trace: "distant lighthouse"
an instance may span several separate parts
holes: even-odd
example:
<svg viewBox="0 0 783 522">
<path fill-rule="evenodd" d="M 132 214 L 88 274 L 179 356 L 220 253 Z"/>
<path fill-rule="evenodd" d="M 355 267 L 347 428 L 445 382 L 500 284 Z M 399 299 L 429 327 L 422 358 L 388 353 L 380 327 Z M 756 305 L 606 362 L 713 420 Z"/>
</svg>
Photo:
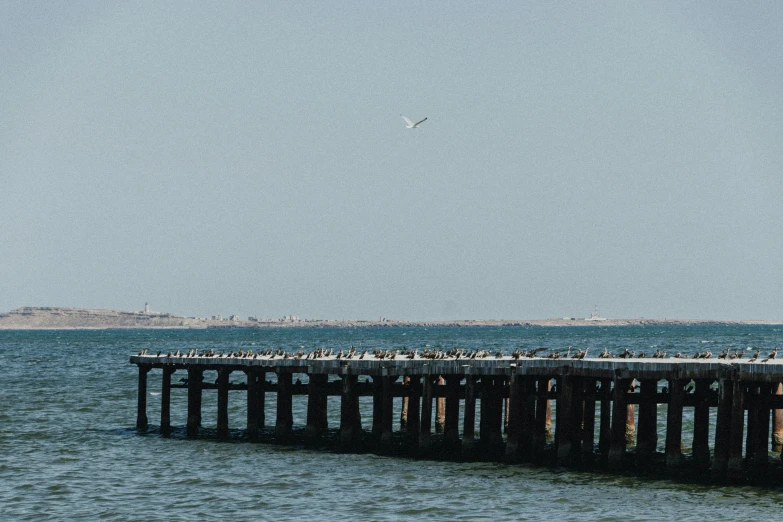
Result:
<svg viewBox="0 0 783 522">
<path fill-rule="evenodd" d="M 149 315 L 150 311 L 149 310 L 149 303 L 147 302 L 145 302 L 144 310 L 144 314 L 147 315 Z"/>
</svg>

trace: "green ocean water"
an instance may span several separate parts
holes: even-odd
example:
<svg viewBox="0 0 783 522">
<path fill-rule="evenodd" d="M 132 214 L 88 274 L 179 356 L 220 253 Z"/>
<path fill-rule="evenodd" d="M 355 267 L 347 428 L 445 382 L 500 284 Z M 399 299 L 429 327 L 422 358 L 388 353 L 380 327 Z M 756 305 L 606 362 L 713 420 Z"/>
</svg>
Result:
<svg viewBox="0 0 783 522">
<path fill-rule="evenodd" d="M 775 326 L 698 325 L 692 326 L 434 328 L 278 329 L 35 331 L 0 331 L 0 514 L 3 520 L 193 520 L 216 519 L 247 520 L 351 519 L 362 520 L 779 520 L 783 499 L 783 484 L 770 488 L 698 485 L 635 477 L 496 463 L 464 463 L 404 459 L 247 443 L 242 436 L 246 408 L 241 395 L 231 396 L 229 415 L 234 440 L 163 438 L 153 432 L 159 415 L 159 373 L 150 373 L 148 411 L 152 432 L 144 436 L 135 433 L 137 371 L 127 357 L 146 347 L 152 352 L 194 348 L 223 350 L 281 348 L 292 350 L 331 347 L 401 348 L 456 347 L 511 351 L 516 348 L 582 346 L 619 352 L 624 348 L 651 353 L 657 348 L 687 354 L 708 349 L 716 353 L 725 348 L 761 347 L 763 351 L 781 343 L 783 328 Z M 185 426 L 186 390 L 173 390 L 172 424 Z M 204 391 L 203 425 L 216 425 L 215 391 Z M 294 398 L 294 427 L 305 423 L 306 398 Z M 338 407 L 330 402 L 330 426 L 337 426 Z M 267 419 L 274 419 L 274 404 L 267 404 Z M 691 426 L 686 418 L 683 437 L 686 444 Z M 371 407 L 363 402 L 363 413 Z"/>
</svg>

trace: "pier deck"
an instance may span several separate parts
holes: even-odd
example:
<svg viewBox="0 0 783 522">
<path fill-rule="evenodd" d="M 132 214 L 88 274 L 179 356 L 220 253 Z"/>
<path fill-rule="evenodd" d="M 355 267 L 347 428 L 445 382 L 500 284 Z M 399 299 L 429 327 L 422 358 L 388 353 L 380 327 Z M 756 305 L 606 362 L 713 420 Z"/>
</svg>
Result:
<svg viewBox="0 0 783 522">
<path fill-rule="evenodd" d="M 339 445 L 348 452 L 368 438 L 379 453 L 390 452 L 394 433 L 403 433 L 406 446 L 423 456 L 433 449 L 433 412 L 436 432 L 441 432 L 443 449 L 450 457 L 468 459 L 491 453 L 509 462 L 529 461 L 587 468 L 599 466 L 613 470 L 645 467 L 665 457 L 665 467 L 676 472 L 684 466 L 694 467 L 718 480 L 766 480 L 772 452 L 779 455 L 783 441 L 783 360 L 715 359 L 658 358 L 654 359 L 613 358 L 557 359 L 520 357 L 434 358 L 398 355 L 392 358 L 265 356 L 245 354 L 241 356 L 134 355 L 129 360 L 139 368 L 137 430 L 147 431 L 147 374 L 153 369 L 162 369 L 160 430 L 169 433 L 171 389 L 186 388 L 188 396 L 187 436 L 197 438 L 201 424 L 202 390 L 217 389 L 217 434 L 220 439 L 228 436 L 228 391 L 246 391 L 248 439 L 255 440 L 266 425 L 264 404 L 269 393 L 276 394 L 275 443 L 288 443 L 292 436 L 292 396 L 307 395 L 306 436 L 317 441 L 327 434 L 327 396 L 340 396 Z M 689 459 L 683 459 L 683 408 L 693 408 L 693 437 Z M 372 429 L 363 430 L 358 397 L 372 397 Z M 659 417 L 665 416 L 665 452 L 658 452 Z M 399 430 L 394 430 L 393 400 L 403 400 Z M 185 383 L 171 383 L 172 373 L 186 371 Z M 247 377 L 243 383 L 231 383 L 229 377 L 234 371 Z M 217 371 L 215 383 L 203 381 L 204 371 Z M 552 445 L 546 444 L 549 433 L 555 435 Z M 275 381 L 265 379 L 268 372 L 276 375 Z"/>
</svg>

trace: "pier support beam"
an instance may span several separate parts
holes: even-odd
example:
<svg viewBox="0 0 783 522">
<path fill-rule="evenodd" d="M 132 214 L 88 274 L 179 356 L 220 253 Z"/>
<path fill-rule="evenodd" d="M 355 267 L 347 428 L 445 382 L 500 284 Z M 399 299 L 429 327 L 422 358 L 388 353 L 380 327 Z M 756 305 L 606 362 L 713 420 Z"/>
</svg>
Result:
<svg viewBox="0 0 783 522">
<path fill-rule="evenodd" d="M 581 463 L 583 467 L 592 468 L 594 461 L 595 425 L 596 385 L 596 379 L 584 377 L 581 385 L 584 396 L 581 438 Z"/>
<path fill-rule="evenodd" d="M 657 445 L 657 402 L 656 398 L 658 381 L 654 379 L 642 379 L 640 383 L 639 428 L 636 449 L 637 464 L 641 467 L 647 467 L 656 451 Z"/>
<path fill-rule="evenodd" d="M 372 376 L 372 419 L 371 434 L 373 440 L 379 443 L 383 429 L 383 380 L 380 375 Z"/>
<path fill-rule="evenodd" d="M 760 389 L 758 383 L 749 383 L 746 388 L 747 425 L 745 451 L 746 453 L 745 458 L 747 463 L 752 462 L 756 446 L 757 427 L 759 414 L 758 401 L 760 393 Z"/>
<path fill-rule="evenodd" d="M 584 383 L 585 379 L 581 377 L 572 377 L 573 384 L 572 405 L 571 409 L 572 413 L 572 427 L 573 437 L 572 441 L 571 462 L 577 464 L 581 461 L 584 415 Z"/>
<path fill-rule="evenodd" d="M 532 460 L 536 463 L 543 463 L 545 458 L 544 452 L 547 434 L 547 422 L 549 410 L 549 402 L 547 398 L 550 386 L 550 377 L 540 377 L 536 379 L 537 388 L 536 393 L 535 425 L 534 428 L 532 446 Z"/>
<path fill-rule="evenodd" d="M 186 433 L 188 438 L 196 438 L 201 425 L 202 386 L 203 374 L 204 369 L 192 367 L 188 369 L 188 409 Z"/>
<path fill-rule="evenodd" d="M 692 448 L 694 463 L 700 468 L 705 469 L 709 467 L 710 463 L 709 434 L 709 401 L 711 380 L 707 379 L 697 379 L 695 382 L 695 388 L 694 392 L 695 396 L 696 404 L 694 411 L 694 432 Z"/>
<path fill-rule="evenodd" d="M 503 424 L 503 433 L 505 434 L 508 432 L 510 400 L 507 396 L 503 401 L 504 405 Z"/>
<path fill-rule="evenodd" d="M 756 388 L 758 390 L 751 406 L 756 423 L 754 437 L 751 443 L 753 446 L 753 452 L 749 463 L 750 475 L 756 483 L 766 483 L 769 461 L 769 440 L 770 418 L 770 410 L 768 402 L 771 392 L 771 385 L 763 383 Z M 749 419 L 752 413 L 749 410 Z"/>
<path fill-rule="evenodd" d="M 465 404 L 463 418 L 462 456 L 466 460 L 472 460 L 475 456 L 476 443 L 475 438 L 476 399 L 476 382 L 477 378 L 471 375 L 467 375 L 465 387 Z"/>
<path fill-rule="evenodd" d="M 140 432 L 146 432 L 148 429 L 148 422 L 146 410 L 147 396 L 147 375 L 151 368 L 145 365 L 139 365 L 138 368 L 139 372 L 138 377 L 138 392 L 136 429 Z"/>
<path fill-rule="evenodd" d="M 555 438 L 556 442 L 556 456 L 557 464 L 561 466 L 566 466 L 571 463 L 572 451 L 572 446 L 574 442 L 574 431 L 573 419 L 574 415 L 572 402 L 574 398 L 574 378 L 568 375 L 564 375 L 559 378 L 557 388 L 558 394 L 556 404 L 556 409 L 557 413 Z"/>
<path fill-rule="evenodd" d="M 675 470 L 679 468 L 682 462 L 682 422 L 684 395 L 685 393 L 684 388 L 685 382 L 681 379 L 671 379 L 668 381 L 669 387 L 669 402 L 667 410 L 667 421 L 666 444 L 665 448 L 666 454 L 666 465 L 669 470 Z"/>
<path fill-rule="evenodd" d="M 435 433 L 443 433 L 445 426 L 445 397 L 436 397 L 435 414 Z M 445 379 L 442 375 L 437 378 L 437 385 L 441 386 L 445 385 Z"/>
<path fill-rule="evenodd" d="M 545 432 L 547 439 L 553 437 L 554 432 L 552 428 L 552 422 L 551 415 L 552 411 L 551 406 L 551 400 L 546 400 L 546 409 Z M 546 384 L 546 389 L 547 393 L 551 392 L 551 378 Z"/>
<path fill-rule="evenodd" d="M 402 403 L 400 417 L 400 432 L 407 432 L 407 425 L 409 414 L 409 397 L 405 395 L 402 399 Z M 410 376 L 403 376 L 403 385 L 409 385 L 410 381 Z"/>
<path fill-rule="evenodd" d="M 341 413 L 340 436 L 340 443 L 343 450 L 353 450 L 360 439 L 361 431 L 361 422 L 359 414 L 359 400 L 356 388 L 358 376 L 353 374 L 343 373 L 342 378 Z"/>
<path fill-rule="evenodd" d="M 721 480 L 726 477 L 729 455 L 729 449 L 731 438 L 732 404 L 733 404 L 733 381 L 722 377 L 719 381 L 719 396 L 716 427 L 714 454 L 711 468 L 713 477 L 717 480 Z"/>
<path fill-rule="evenodd" d="M 422 379 L 423 383 L 421 410 L 421 417 L 419 439 L 419 452 L 425 455 L 430 452 L 431 446 L 432 429 L 433 391 L 433 377 L 429 375 L 424 375 Z"/>
<path fill-rule="evenodd" d="M 292 416 L 292 390 L 293 385 L 292 380 L 293 374 L 288 369 L 282 368 L 277 368 L 277 406 L 275 430 L 275 444 L 284 444 L 290 441 L 293 421 Z"/>
<path fill-rule="evenodd" d="M 626 435 L 626 446 L 633 446 L 635 443 L 636 434 L 635 415 L 635 408 L 634 404 L 627 404 L 626 421 L 626 427 L 625 431 Z M 635 393 L 636 380 L 632 379 L 629 385 L 628 393 Z"/>
<path fill-rule="evenodd" d="M 247 436 L 250 441 L 254 442 L 258 440 L 259 430 L 264 426 L 264 409 L 265 395 L 264 388 L 265 372 L 259 372 L 254 369 L 246 369 L 247 381 Z"/>
<path fill-rule="evenodd" d="M 416 443 L 420 432 L 420 408 L 422 389 L 421 376 L 413 376 L 408 378 L 409 382 L 408 413 L 405 431 L 407 433 L 409 442 Z"/>
<path fill-rule="evenodd" d="M 327 395 L 328 374 L 309 374 L 309 386 L 307 416 L 307 423 L 305 433 L 307 438 L 312 442 L 319 440 L 326 432 L 328 426 L 327 415 L 328 410 Z"/>
<path fill-rule="evenodd" d="M 503 406 L 504 402 L 501 393 L 503 386 L 503 379 L 498 376 L 482 376 L 481 407 L 479 424 L 481 445 L 493 458 L 503 456 L 500 452 L 502 447 L 503 427 Z"/>
<path fill-rule="evenodd" d="M 217 401 L 217 435 L 218 439 L 227 439 L 229 434 L 228 425 L 228 402 L 229 380 L 231 370 L 221 368 L 218 372 L 218 377 L 217 382 L 218 386 Z"/>
<path fill-rule="evenodd" d="M 771 451 L 775 453 L 780 453 L 783 449 L 783 409 L 772 409 L 772 446 Z M 775 395 L 783 395 L 783 384 L 779 383 L 775 383 L 773 386 L 772 391 Z"/>
<path fill-rule="evenodd" d="M 611 413 L 612 379 L 604 378 L 599 379 L 600 385 L 600 413 L 599 436 L 599 451 L 601 458 L 601 463 L 605 465 L 608 461 L 608 456 L 611 444 Z"/>
<path fill-rule="evenodd" d="M 730 478 L 740 478 L 742 475 L 742 446 L 744 426 L 745 384 L 744 382 L 735 379 L 732 383 L 732 398 L 730 432 L 728 455 L 727 472 Z"/>
<path fill-rule="evenodd" d="M 505 377 L 496 376 L 493 380 L 492 391 L 493 402 L 492 417 L 490 427 L 490 448 L 495 456 L 502 457 L 504 429 L 504 417 L 506 401 L 503 396 L 505 391 L 506 381 Z"/>
<path fill-rule="evenodd" d="M 521 416 L 522 421 L 521 432 L 521 458 L 524 460 L 530 460 L 534 437 L 535 429 L 536 395 L 535 387 L 536 383 L 534 378 L 529 376 L 521 376 L 521 387 L 523 409 Z"/>
<path fill-rule="evenodd" d="M 622 469 L 627 442 L 626 437 L 627 403 L 628 390 L 631 381 L 629 379 L 616 377 L 614 380 L 611 430 L 610 444 L 608 458 L 608 463 L 609 469 L 614 470 Z"/>
<path fill-rule="evenodd" d="M 461 375 L 449 375 L 445 377 L 446 387 L 445 417 L 444 430 L 444 445 L 448 450 L 453 452 L 459 450 L 459 396 Z"/>
<path fill-rule="evenodd" d="M 160 424 L 161 434 L 165 437 L 169 436 L 171 432 L 170 407 L 171 403 L 171 376 L 177 370 L 172 366 L 164 366 L 162 371 L 161 394 L 161 419 Z"/>
<path fill-rule="evenodd" d="M 523 420 L 524 405 L 520 380 L 522 380 L 516 373 L 516 368 L 512 368 L 512 372 L 509 381 L 509 392 L 508 405 L 506 414 L 507 438 L 505 457 L 505 461 L 512 463 L 521 461 L 522 454 L 520 445 Z M 466 388 L 465 427 L 468 425 L 467 419 L 468 409 L 467 402 L 468 394 L 467 383 Z M 465 431 L 463 429 L 463 448 L 464 450 Z M 475 417 L 475 404 L 473 416 Z"/>
<path fill-rule="evenodd" d="M 382 384 L 382 400 L 381 398 L 382 407 L 380 447 L 382 452 L 389 452 L 392 448 L 393 436 L 392 438 L 393 428 L 393 402 L 392 385 L 396 380 L 396 376 L 383 375 L 381 378 Z"/>
</svg>

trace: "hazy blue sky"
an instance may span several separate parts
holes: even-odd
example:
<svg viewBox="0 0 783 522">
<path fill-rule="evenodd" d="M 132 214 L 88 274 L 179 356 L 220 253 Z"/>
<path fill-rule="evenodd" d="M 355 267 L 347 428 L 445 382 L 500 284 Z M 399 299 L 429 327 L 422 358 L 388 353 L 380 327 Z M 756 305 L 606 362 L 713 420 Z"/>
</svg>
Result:
<svg viewBox="0 0 783 522">
<path fill-rule="evenodd" d="M 147 300 L 153 310 L 189 315 L 234 314 L 268 317 L 441 319 L 462 318 L 538 318 L 588 315 L 596 303 L 603 316 L 783 320 L 783 3 L 779 2 L 311 2 L 0 2 L 0 312 L 30 304 L 139 310 Z M 428 121 L 414 131 L 406 129 L 399 114 Z"/>
</svg>

